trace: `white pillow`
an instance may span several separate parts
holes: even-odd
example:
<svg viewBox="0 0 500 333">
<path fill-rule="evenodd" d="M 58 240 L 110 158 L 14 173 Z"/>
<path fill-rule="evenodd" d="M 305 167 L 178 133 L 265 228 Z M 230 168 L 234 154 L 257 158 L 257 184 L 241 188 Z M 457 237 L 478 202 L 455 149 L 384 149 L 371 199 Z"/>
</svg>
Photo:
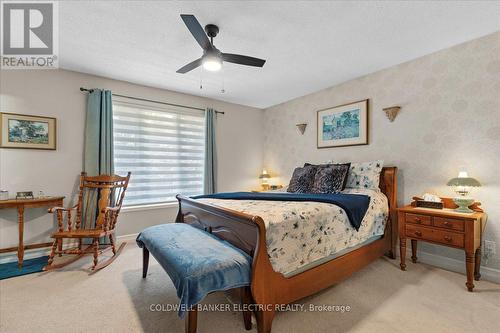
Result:
<svg viewBox="0 0 500 333">
<path fill-rule="evenodd" d="M 380 176 L 383 166 L 383 160 L 378 160 L 376 161 L 367 162 L 359 163 L 351 163 L 346 186 L 348 188 L 355 188 L 378 189 L 379 187 Z"/>
</svg>

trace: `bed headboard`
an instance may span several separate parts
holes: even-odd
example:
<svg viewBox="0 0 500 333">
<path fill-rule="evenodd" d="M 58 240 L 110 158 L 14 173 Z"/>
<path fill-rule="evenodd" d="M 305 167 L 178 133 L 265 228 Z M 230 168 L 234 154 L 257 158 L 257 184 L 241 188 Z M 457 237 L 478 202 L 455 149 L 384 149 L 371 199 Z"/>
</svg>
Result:
<svg viewBox="0 0 500 333">
<path fill-rule="evenodd" d="M 388 200 L 389 208 L 389 222 L 390 229 L 392 247 L 392 257 L 394 258 L 397 239 L 398 237 L 397 212 L 397 167 L 384 167 L 382 171 L 380 176 L 379 187 L 383 193 L 387 196 Z"/>
<path fill-rule="evenodd" d="M 380 177 L 379 186 L 381 190 L 387 197 L 389 201 L 389 208 L 392 210 L 397 208 L 397 167 L 383 167 Z"/>
</svg>

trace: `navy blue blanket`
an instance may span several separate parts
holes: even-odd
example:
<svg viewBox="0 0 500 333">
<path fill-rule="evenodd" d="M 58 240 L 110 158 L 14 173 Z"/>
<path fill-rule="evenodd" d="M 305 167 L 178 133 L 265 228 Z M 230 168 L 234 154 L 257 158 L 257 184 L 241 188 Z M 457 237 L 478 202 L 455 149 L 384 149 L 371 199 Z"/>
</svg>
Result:
<svg viewBox="0 0 500 333">
<path fill-rule="evenodd" d="M 277 193 L 265 192 L 258 193 L 250 192 L 229 192 L 227 193 L 219 193 L 215 194 L 194 196 L 194 199 L 206 198 L 221 199 L 244 200 L 256 200 L 279 201 L 308 201 L 328 203 L 336 205 L 344 209 L 349 219 L 350 224 L 358 231 L 362 221 L 369 206 L 370 201 L 370 197 L 366 195 L 354 194 L 320 194 L 298 193 L 289 193 L 281 192 Z"/>
</svg>

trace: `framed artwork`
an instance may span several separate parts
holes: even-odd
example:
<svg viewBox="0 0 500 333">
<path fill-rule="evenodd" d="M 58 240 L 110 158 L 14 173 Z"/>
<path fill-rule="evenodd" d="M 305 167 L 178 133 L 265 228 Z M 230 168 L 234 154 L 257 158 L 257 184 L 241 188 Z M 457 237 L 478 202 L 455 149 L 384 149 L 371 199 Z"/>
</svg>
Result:
<svg viewBox="0 0 500 333">
<path fill-rule="evenodd" d="M 359 101 L 326 109 L 317 112 L 317 148 L 340 147 L 346 146 L 367 145 L 368 139 L 369 99 Z"/>
<path fill-rule="evenodd" d="M 49 150 L 56 150 L 56 118 L 6 113 L 0 113 L 0 148 L 7 148 L 41 149 Z"/>
</svg>

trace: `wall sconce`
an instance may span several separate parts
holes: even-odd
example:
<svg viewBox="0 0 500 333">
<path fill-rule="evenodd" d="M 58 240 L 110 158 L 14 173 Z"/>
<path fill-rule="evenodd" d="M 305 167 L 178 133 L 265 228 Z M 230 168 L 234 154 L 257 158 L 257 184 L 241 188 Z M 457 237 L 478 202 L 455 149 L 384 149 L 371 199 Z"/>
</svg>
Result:
<svg viewBox="0 0 500 333">
<path fill-rule="evenodd" d="M 392 122 L 394 121 L 399 112 L 401 108 L 400 106 L 395 106 L 391 107 L 385 108 L 383 110 L 386 114 L 387 118 Z"/>
<path fill-rule="evenodd" d="M 296 124 L 296 126 L 302 135 L 303 135 L 306 129 L 307 125 L 307 123 L 303 123 L 299 124 Z"/>
</svg>

